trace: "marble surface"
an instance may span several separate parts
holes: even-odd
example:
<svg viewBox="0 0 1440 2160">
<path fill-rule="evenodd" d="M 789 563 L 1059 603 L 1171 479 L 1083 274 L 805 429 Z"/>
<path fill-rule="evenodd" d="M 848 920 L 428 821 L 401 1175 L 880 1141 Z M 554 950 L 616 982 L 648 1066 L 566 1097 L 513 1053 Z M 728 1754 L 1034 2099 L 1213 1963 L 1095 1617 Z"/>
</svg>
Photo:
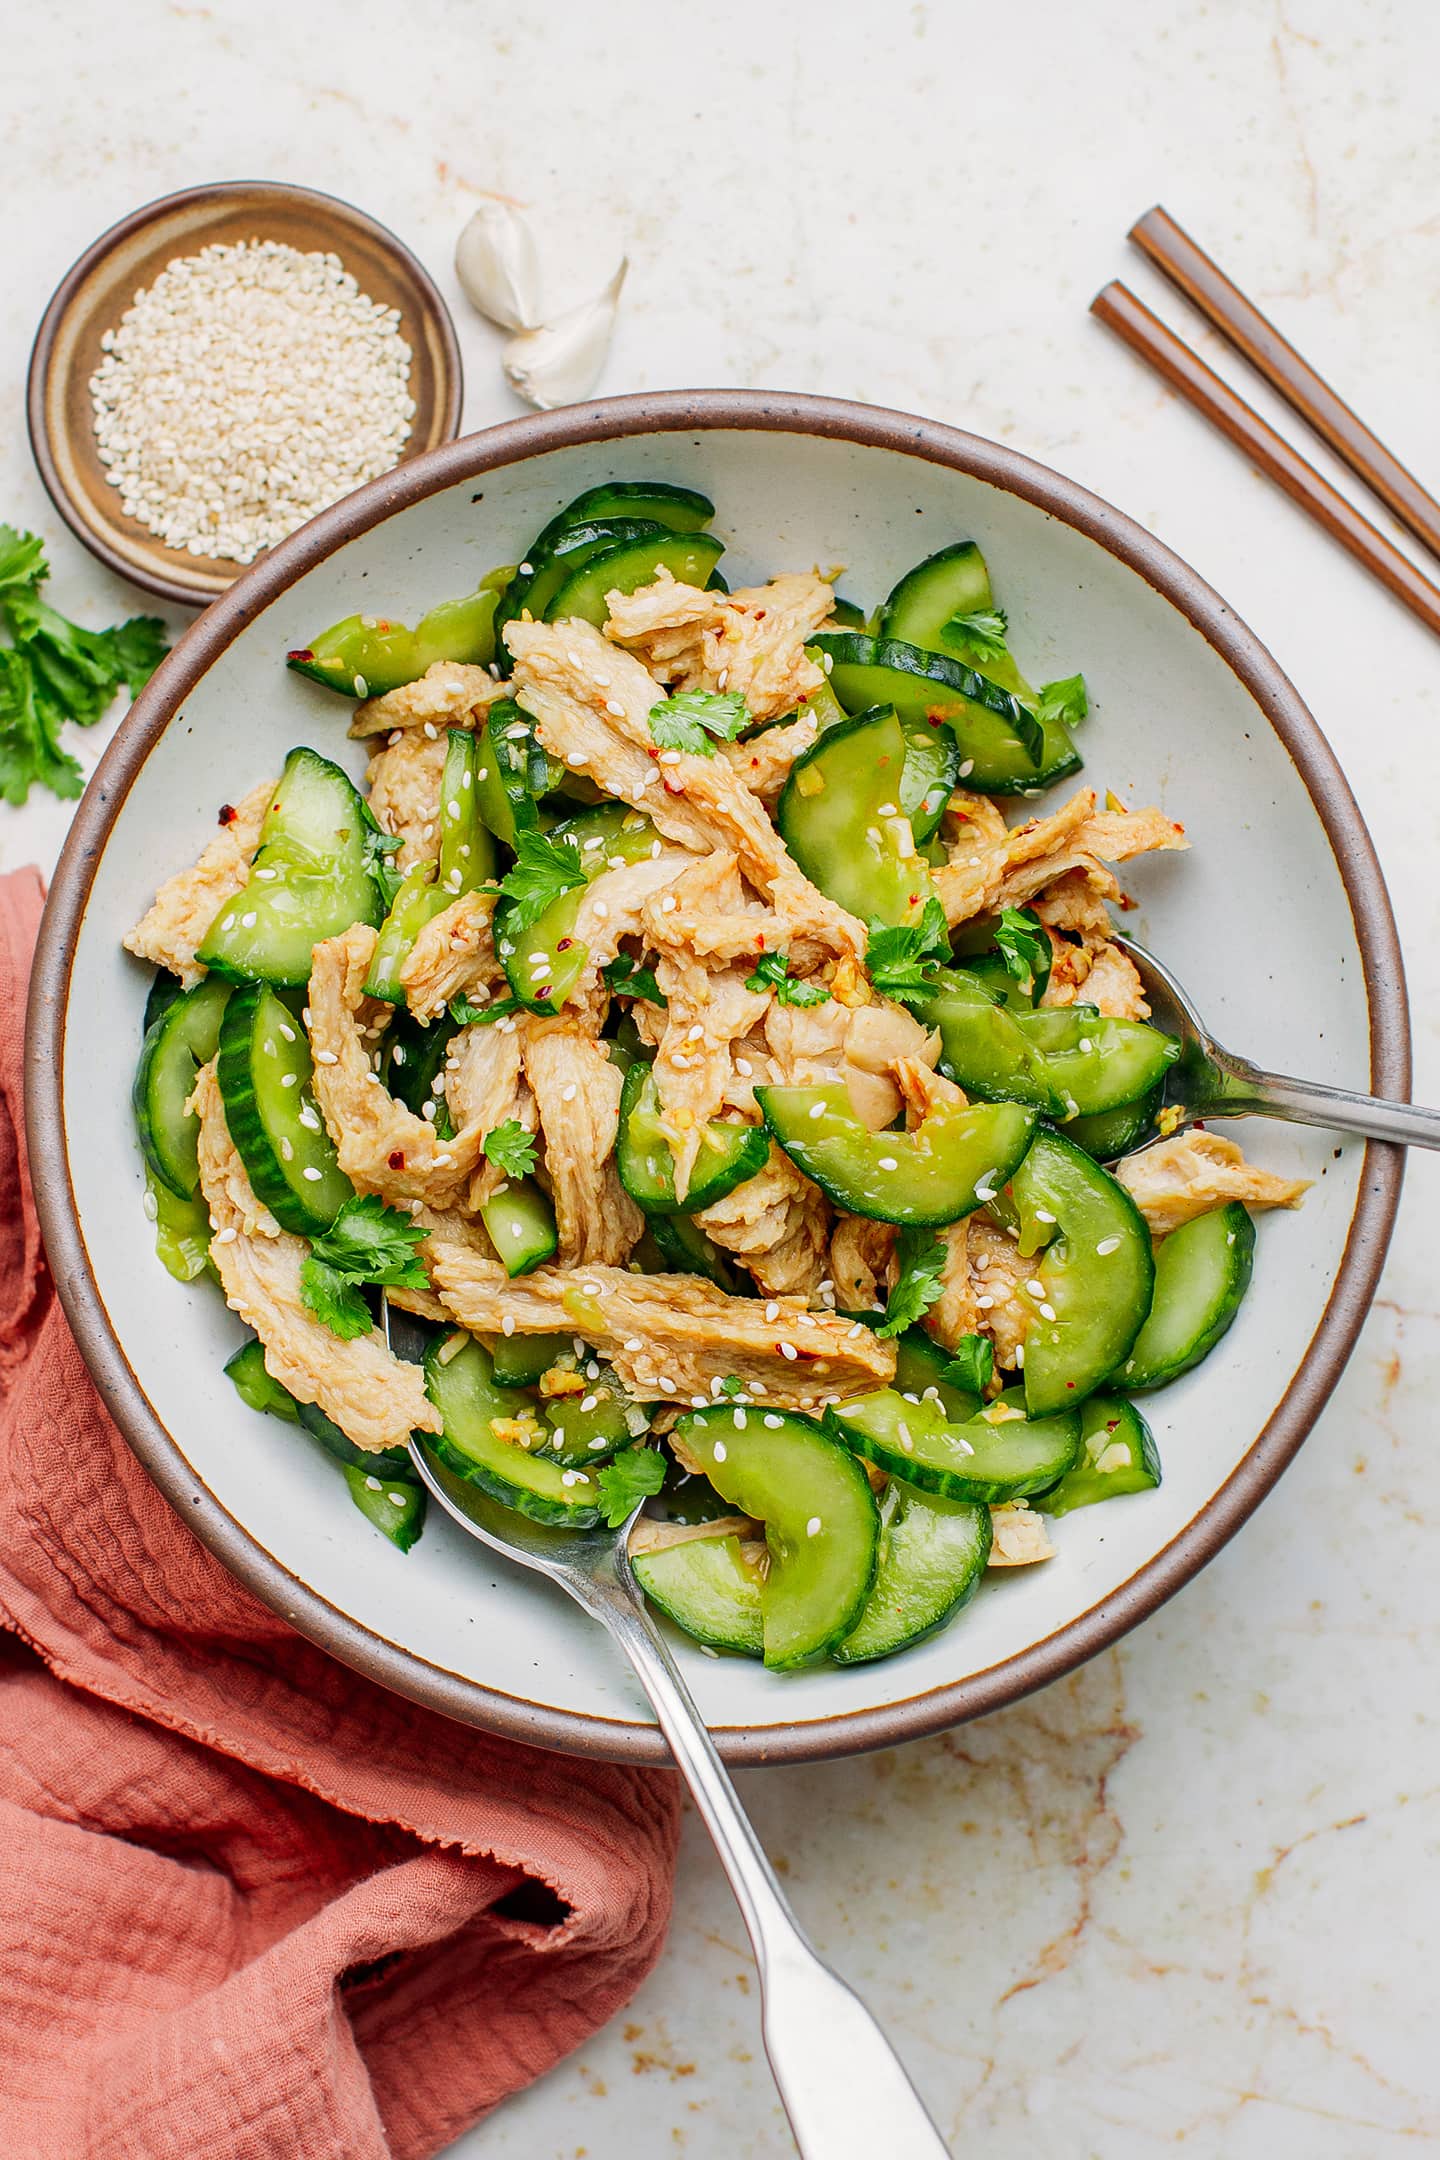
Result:
<svg viewBox="0 0 1440 2160">
<path fill-rule="evenodd" d="M 1434 810 L 1440 654 L 1421 630 L 1085 318 L 1092 291 L 1116 273 L 1153 301 L 1160 288 L 1122 241 L 1128 223 L 1157 198 L 1189 225 L 1421 474 L 1439 475 L 1440 145 L 1433 118 L 1440 14 L 1424 0 L 1175 0 L 884 5 L 881 0 L 734 0 L 724 10 L 571 0 L 524 12 L 482 0 L 411 0 L 406 8 L 57 1 L 8 46 L 0 89 L 0 176 L 10 208 L 0 320 L 0 513 L 48 534 L 60 604 L 108 621 L 130 600 L 68 540 L 43 497 L 23 439 L 23 371 L 32 330 L 56 277 L 98 230 L 142 199 L 210 177 L 282 176 L 347 194 L 398 229 L 436 272 L 458 309 L 473 427 L 512 412 L 492 334 L 465 310 L 448 267 L 455 233 L 486 190 L 534 209 L 557 296 L 576 293 L 626 247 L 633 265 L 605 389 L 733 383 L 822 390 L 930 412 L 1034 452 L 1146 521 L 1220 588 L 1287 667 L 1344 761 L 1384 858 L 1412 974 L 1419 1097 L 1440 1100 Z M 746 1775 L 744 1795 L 814 1937 L 884 2017 L 956 2151 L 1039 2160 L 1145 2160 L 1180 2146 L 1195 2160 L 1381 2160 L 1440 2150 L 1428 1914 L 1440 1772 L 1434 1705 L 1440 1590 L 1426 1529 L 1440 1508 L 1434 1405 L 1440 1369 L 1431 1161 L 1417 1159 L 1376 1309 L 1334 1400 L 1272 1499 L 1202 1577 L 1121 1646 L 1050 1691 L 982 1724 L 864 1761 Z M 667 1955 L 625 2018 L 454 2149 L 467 2160 L 776 2160 L 793 2150 L 760 2053 L 754 1978 L 730 1896 L 692 1823 Z M 65 808 L 0 809 L 0 865 L 54 859 Z M 1160 308 L 1213 358 L 1213 343 L 1161 293 Z"/>
</svg>

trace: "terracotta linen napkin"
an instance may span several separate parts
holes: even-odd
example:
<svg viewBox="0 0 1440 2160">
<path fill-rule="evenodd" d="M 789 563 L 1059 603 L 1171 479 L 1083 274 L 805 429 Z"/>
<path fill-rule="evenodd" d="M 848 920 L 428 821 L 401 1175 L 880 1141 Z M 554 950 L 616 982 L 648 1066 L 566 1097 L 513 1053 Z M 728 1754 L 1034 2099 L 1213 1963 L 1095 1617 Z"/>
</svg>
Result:
<svg viewBox="0 0 1440 2160">
<path fill-rule="evenodd" d="M 626 2001 L 658 1955 L 668 1917 L 679 1802 L 672 1777 L 562 1758 L 489 1738 L 389 1695 L 310 1646 L 229 1577 L 151 1486 L 96 1398 L 46 1271 L 27 1176 L 21 1108 L 23 993 L 43 888 L 30 870 L 0 880 L 0 1630 L 0 1891 L 0 2149 L 8 2160 L 396 2160 L 431 2154 L 586 2038 Z"/>
</svg>

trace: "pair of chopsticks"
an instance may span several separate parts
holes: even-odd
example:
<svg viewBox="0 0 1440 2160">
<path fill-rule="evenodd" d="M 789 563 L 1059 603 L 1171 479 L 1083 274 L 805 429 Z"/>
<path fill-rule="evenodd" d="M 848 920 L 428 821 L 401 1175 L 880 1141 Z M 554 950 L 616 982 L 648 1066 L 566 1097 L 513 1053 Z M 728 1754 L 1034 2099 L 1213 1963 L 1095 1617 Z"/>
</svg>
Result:
<svg viewBox="0 0 1440 2160">
<path fill-rule="evenodd" d="M 1440 557 L 1440 505 L 1162 207 L 1156 206 L 1137 222 L 1128 236 L 1211 324 L 1429 550 Z M 1097 294 L 1090 310 L 1233 443 L 1433 631 L 1440 633 L 1440 589 L 1122 283 L 1116 280 Z"/>
</svg>

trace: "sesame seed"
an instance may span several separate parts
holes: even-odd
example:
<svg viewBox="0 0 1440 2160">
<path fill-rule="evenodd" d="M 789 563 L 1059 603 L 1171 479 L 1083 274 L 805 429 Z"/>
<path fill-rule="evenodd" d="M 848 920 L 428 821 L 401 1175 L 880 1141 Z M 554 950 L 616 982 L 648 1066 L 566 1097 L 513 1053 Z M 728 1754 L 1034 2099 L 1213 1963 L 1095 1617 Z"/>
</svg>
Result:
<svg viewBox="0 0 1440 2160">
<path fill-rule="evenodd" d="M 292 1088 L 298 1084 L 298 1076 L 292 1073 L 281 1074 L 280 1082 L 281 1088 Z"/>
<path fill-rule="evenodd" d="M 807 1537 L 816 1537 L 822 1529 L 822 1518 L 815 1516 L 807 1520 L 806 1531 Z"/>
<path fill-rule="evenodd" d="M 1057 1219 L 1053 1213 L 1038 1207 L 1035 1211 L 1035 1219 L 1040 1222 L 1052 1225 L 1056 1223 Z"/>
<path fill-rule="evenodd" d="M 305 1166 L 302 1170 L 302 1177 L 309 1182 L 320 1182 L 322 1178 L 322 1173 L 319 1169 L 312 1166 Z"/>
<path fill-rule="evenodd" d="M 735 1070 L 741 1077 L 748 1078 L 753 1075 L 753 1065 L 749 1060 L 736 1057 L 735 1062 Z"/>
<path fill-rule="evenodd" d="M 674 896 L 666 893 L 661 902 L 661 912 L 667 915 L 673 913 L 676 909 L 678 904 Z"/>
<path fill-rule="evenodd" d="M 604 703 L 606 712 L 614 718 L 625 718 L 625 708 L 623 704 L 611 699 L 606 699 Z"/>
<path fill-rule="evenodd" d="M 1042 1317 L 1049 1321 L 1055 1321 L 1057 1317 L 1055 1309 L 1049 1302 L 1042 1302 L 1038 1308 Z"/>
<path fill-rule="evenodd" d="M 776 1345 L 781 1354 L 789 1361 L 795 1361 L 798 1356 L 798 1351 L 794 1345 L 786 1341 L 782 1341 Z"/>
<path fill-rule="evenodd" d="M 1029 1295 L 1036 1298 L 1043 1298 L 1045 1294 L 1045 1285 L 1037 1278 L 1032 1278 L 1026 1282 L 1024 1287 Z"/>
<path fill-rule="evenodd" d="M 240 919 L 242 927 L 247 929 L 255 926 L 258 918 L 256 911 L 251 910 L 243 913 Z"/>
<path fill-rule="evenodd" d="M 766 1413 L 762 1421 L 765 1427 L 772 1430 L 782 1429 L 784 1421 L 782 1417 L 774 1413 Z"/>
<path fill-rule="evenodd" d="M 226 1245 L 236 1241 L 238 1237 L 238 1231 L 232 1226 L 228 1226 L 216 1232 L 213 1242 L 218 1245 Z"/>
<path fill-rule="evenodd" d="M 623 1347 L 625 1352 L 632 1355 L 641 1351 L 644 1346 L 641 1338 L 630 1338 L 624 1342 Z"/>
<path fill-rule="evenodd" d="M 824 1116 L 827 1106 L 823 1100 L 817 1102 L 811 1106 L 807 1114 L 811 1120 L 818 1120 Z"/>
<path fill-rule="evenodd" d="M 562 1090 L 561 1097 L 562 1102 L 569 1103 L 576 1099 L 578 1092 L 578 1086 L 574 1083 L 570 1083 Z"/>
<path fill-rule="evenodd" d="M 725 1443 L 721 1440 L 717 1440 L 714 1444 L 713 1451 L 713 1457 L 716 1462 L 722 1463 L 727 1459 L 728 1451 Z"/>
<path fill-rule="evenodd" d="M 339 1062 L 338 1053 L 322 1048 L 314 1053 L 315 1062 L 320 1065 L 331 1066 Z"/>
<path fill-rule="evenodd" d="M 662 1392 L 668 1395 L 676 1393 L 676 1383 L 667 1375 L 659 1375 L 658 1384 Z"/>
<path fill-rule="evenodd" d="M 974 759 L 967 759 L 959 766 L 959 778 L 964 779 L 969 777 L 974 769 Z"/>
<path fill-rule="evenodd" d="M 592 1393 L 583 1397 L 580 1406 L 580 1414 L 589 1414 L 597 1407 L 598 1397 Z"/>
<path fill-rule="evenodd" d="M 423 722 L 423 732 L 427 739 L 432 740 L 438 739 L 438 730 L 431 721 L 427 720 Z"/>
<path fill-rule="evenodd" d="M 780 1309 L 778 1303 L 772 1300 L 765 1306 L 765 1319 L 768 1324 L 772 1324 L 778 1319 Z"/>
<path fill-rule="evenodd" d="M 1095 1248 L 1098 1255 L 1106 1256 L 1118 1250 L 1122 1241 L 1118 1236 L 1113 1236 L 1100 1241 Z"/>
<path fill-rule="evenodd" d="M 502 1317 L 502 1332 L 507 1338 L 513 1336 L 516 1324 L 513 1315 L 507 1314 Z"/>
<path fill-rule="evenodd" d="M 748 1421 L 746 1411 L 741 1408 L 736 1408 L 733 1413 L 733 1423 L 736 1430 L 743 1431 L 747 1428 Z"/>
<path fill-rule="evenodd" d="M 518 567 L 519 575 L 530 576 L 534 574 L 532 564 L 528 562 L 522 562 Z"/>
<path fill-rule="evenodd" d="M 882 1171 L 895 1171 L 898 1167 L 898 1160 L 892 1156 L 887 1156 L 878 1159 L 878 1168 Z"/>
</svg>

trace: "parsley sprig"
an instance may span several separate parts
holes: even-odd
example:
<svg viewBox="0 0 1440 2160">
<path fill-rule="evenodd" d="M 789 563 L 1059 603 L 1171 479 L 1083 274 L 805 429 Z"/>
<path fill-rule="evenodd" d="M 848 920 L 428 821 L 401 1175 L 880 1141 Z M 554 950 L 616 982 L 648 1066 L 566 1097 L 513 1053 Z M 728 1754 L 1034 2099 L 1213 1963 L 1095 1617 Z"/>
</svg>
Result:
<svg viewBox="0 0 1440 2160">
<path fill-rule="evenodd" d="M 942 1295 L 947 1252 L 946 1243 L 935 1232 L 905 1228 L 901 1232 L 897 1250 L 901 1267 L 887 1301 L 884 1320 L 873 1329 L 878 1337 L 893 1337 L 918 1322 L 924 1314 Z"/>
<path fill-rule="evenodd" d="M 515 862 L 500 882 L 500 892 L 513 903 L 507 917 L 507 927 L 513 932 L 522 932 L 538 921 L 565 891 L 586 885 L 589 879 L 580 864 L 577 850 L 534 831 L 521 831 L 515 839 Z"/>
<path fill-rule="evenodd" d="M 376 1195 L 365 1195 L 346 1201 L 328 1230 L 312 1241 L 312 1249 L 301 1265 L 301 1297 L 307 1309 L 342 1339 L 351 1340 L 368 1333 L 373 1321 L 359 1286 L 366 1284 L 426 1288 L 429 1280 L 415 1250 L 427 1233 L 408 1217 L 388 1208 Z"/>
<path fill-rule="evenodd" d="M 1005 654 L 1008 623 L 1005 611 L 995 606 L 959 613 L 949 619 L 944 626 L 944 634 L 949 640 L 962 646 L 977 660 L 997 658 Z"/>
<path fill-rule="evenodd" d="M 992 1342 L 984 1334 L 970 1333 L 960 1338 L 954 1348 L 949 1361 L 942 1370 L 941 1378 L 971 1394 L 983 1397 L 991 1382 L 994 1370 L 994 1355 Z"/>
<path fill-rule="evenodd" d="M 829 989 L 819 982 L 797 980 L 790 975 L 787 956 L 779 952 L 767 952 L 760 956 L 752 973 L 746 980 L 745 988 L 758 994 L 768 990 L 773 991 L 776 1001 L 783 1006 L 810 1007 L 828 1001 L 831 995 Z"/>
<path fill-rule="evenodd" d="M 632 1448 L 623 1451 L 599 1470 L 597 1477 L 602 1511 L 608 1527 L 618 1528 L 642 1500 L 659 1492 L 667 1473 L 664 1458 L 656 1449 Z"/>
<path fill-rule="evenodd" d="M 1087 717 L 1089 709 L 1087 688 L 1083 674 L 1077 674 L 1069 678 L 1059 679 L 1043 686 L 1039 693 L 1037 716 L 1041 722 L 1057 722 L 1072 728 Z"/>
<path fill-rule="evenodd" d="M 1006 908 L 1001 911 L 995 933 L 995 940 L 1010 975 L 1037 1003 L 1049 980 L 1053 955 L 1048 933 L 1033 910 Z"/>
<path fill-rule="evenodd" d="M 713 759 L 716 739 L 731 742 L 751 719 L 744 698 L 738 694 L 691 691 L 678 694 L 653 706 L 647 718 L 652 739 L 659 746 Z"/>
<path fill-rule="evenodd" d="M 872 928 L 867 944 L 866 969 L 874 988 L 883 995 L 908 1006 L 924 1002 L 934 991 L 936 970 L 951 959 L 950 937 L 944 910 L 937 896 L 929 897 L 917 923 L 908 926 Z"/>
<path fill-rule="evenodd" d="M 533 1135 L 516 1119 L 507 1119 L 486 1133 L 482 1144 L 485 1157 L 510 1177 L 523 1177 L 534 1169 L 538 1157 Z"/>
</svg>

